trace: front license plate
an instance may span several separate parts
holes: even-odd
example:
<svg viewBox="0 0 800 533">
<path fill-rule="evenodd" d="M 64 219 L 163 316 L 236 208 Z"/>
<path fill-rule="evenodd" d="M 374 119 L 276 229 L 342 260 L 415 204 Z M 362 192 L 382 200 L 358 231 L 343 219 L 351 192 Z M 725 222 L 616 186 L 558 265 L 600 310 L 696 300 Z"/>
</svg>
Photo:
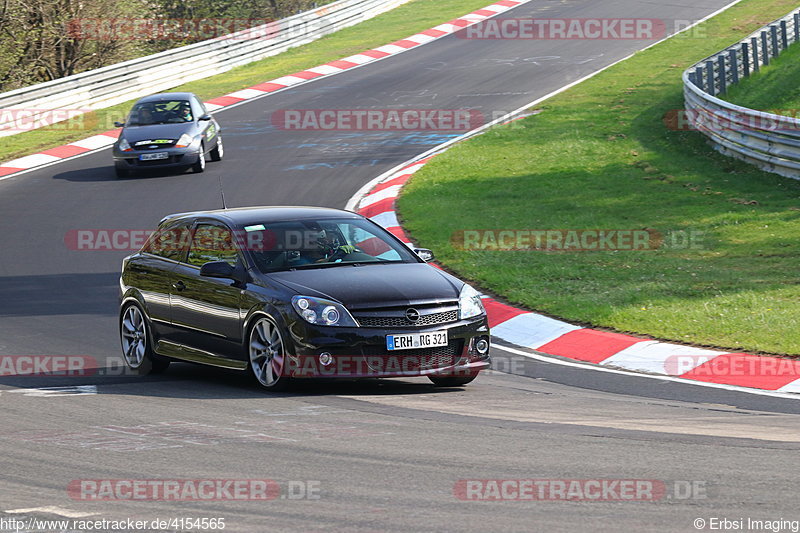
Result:
<svg viewBox="0 0 800 533">
<path fill-rule="evenodd" d="M 140 154 L 140 161 L 156 160 L 167 159 L 170 155 L 166 152 L 157 152 L 153 153 Z"/>
<path fill-rule="evenodd" d="M 420 333 L 396 335 L 386 335 L 386 341 L 388 351 L 448 346 L 448 336 L 447 331 L 438 331 L 436 332 Z"/>
</svg>

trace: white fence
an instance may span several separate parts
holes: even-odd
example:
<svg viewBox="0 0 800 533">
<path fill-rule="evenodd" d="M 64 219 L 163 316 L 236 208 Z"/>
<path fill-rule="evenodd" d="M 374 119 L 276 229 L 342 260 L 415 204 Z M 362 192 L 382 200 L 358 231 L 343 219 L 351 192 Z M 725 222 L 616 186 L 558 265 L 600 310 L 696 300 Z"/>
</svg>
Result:
<svg viewBox="0 0 800 533">
<path fill-rule="evenodd" d="M 20 133 L 21 129 L 13 124 L 17 120 L 15 110 L 23 110 L 30 115 L 25 121 L 29 124 L 40 118 L 53 116 L 53 111 L 63 111 L 99 109 L 225 72 L 233 68 L 280 53 L 290 48 L 305 44 L 328 34 L 371 18 L 409 1 L 405 0 L 342 0 L 285 19 L 205 41 L 67 77 L 0 94 L 0 119 L 0 137 Z"/>
</svg>

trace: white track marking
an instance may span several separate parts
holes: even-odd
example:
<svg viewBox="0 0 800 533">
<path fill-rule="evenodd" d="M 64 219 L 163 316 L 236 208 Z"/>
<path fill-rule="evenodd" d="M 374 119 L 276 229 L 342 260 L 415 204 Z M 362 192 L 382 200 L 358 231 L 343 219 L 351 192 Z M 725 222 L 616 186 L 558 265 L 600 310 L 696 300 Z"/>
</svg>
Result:
<svg viewBox="0 0 800 533">
<path fill-rule="evenodd" d="M 637 53 L 652 47 L 680 33 L 686 32 L 695 26 L 723 12 L 743 0 L 735 0 L 722 8 L 697 21 L 678 32 L 667 37 L 595 71 L 548 94 L 520 107 L 513 111 L 489 123 L 439 145 L 388 170 L 366 184 L 354 194 L 346 204 L 345 210 L 354 211 L 359 201 L 376 185 L 391 175 L 396 173 L 412 163 L 433 155 L 457 143 L 484 131 L 493 126 L 515 117 L 526 110 L 567 90 L 628 59 Z M 434 27 L 443 31 L 451 31 L 443 27 L 448 25 Z M 521 4 L 511 9 L 525 5 Z"/>
<path fill-rule="evenodd" d="M 5 513 L 14 514 L 44 513 L 57 515 L 69 518 L 75 518 L 75 519 L 88 517 L 97 515 L 100 513 L 90 513 L 78 511 L 75 511 L 56 506 L 48 506 L 46 507 L 42 507 L 6 510 Z"/>
<path fill-rule="evenodd" d="M 563 366 L 640 378 L 674 382 L 690 385 L 714 388 L 757 395 L 799 400 L 800 396 L 796 394 L 743 387 L 732 385 L 702 382 L 670 376 L 645 374 L 637 372 L 607 368 L 584 363 L 569 361 L 539 354 L 530 353 L 519 349 L 494 344 L 492 348 L 504 351 L 542 362 Z"/>
<path fill-rule="evenodd" d="M 76 386 L 56 387 L 24 388 L 5 390 L 6 393 L 17 393 L 32 397 L 59 397 L 68 396 L 93 395 L 97 395 L 97 386 L 90 385 Z"/>
</svg>

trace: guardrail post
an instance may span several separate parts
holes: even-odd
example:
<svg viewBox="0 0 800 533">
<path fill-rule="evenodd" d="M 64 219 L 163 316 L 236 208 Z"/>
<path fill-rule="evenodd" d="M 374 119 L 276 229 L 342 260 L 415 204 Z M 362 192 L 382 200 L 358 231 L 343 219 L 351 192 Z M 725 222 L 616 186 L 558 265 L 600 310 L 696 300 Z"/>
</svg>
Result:
<svg viewBox="0 0 800 533">
<path fill-rule="evenodd" d="M 774 26 L 770 26 L 770 30 L 772 46 L 772 57 L 777 57 L 780 52 L 778 45 L 778 34 L 777 27 L 773 25 Z"/>
<path fill-rule="evenodd" d="M 716 87 L 714 69 L 713 62 L 710 60 L 706 62 L 706 68 L 707 88 L 707 93 L 715 97 L 716 93 Z"/>
<path fill-rule="evenodd" d="M 739 79 L 739 64 L 737 55 L 737 51 L 734 49 L 729 49 L 729 56 L 731 75 L 731 83 L 734 84 L 738 83 Z"/>
<path fill-rule="evenodd" d="M 783 19 L 780 23 L 781 33 L 782 49 L 785 50 L 788 46 L 788 40 L 787 21 Z"/>
<path fill-rule="evenodd" d="M 794 42 L 796 42 L 800 41 L 800 14 L 796 13 L 793 15 L 794 25 Z"/>
<path fill-rule="evenodd" d="M 767 37 L 767 32 L 762 30 L 761 35 L 762 57 L 762 64 L 765 66 L 769 65 L 770 58 L 769 55 L 769 49 Z"/>
<path fill-rule="evenodd" d="M 724 94 L 727 89 L 727 76 L 726 72 L 725 57 L 723 53 L 717 57 L 718 68 L 719 82 L 719 94 Z"/>
<path fill-rule="evenodd" d="M 743 72 L 743 77 L 748 77 L 750 74 L 750 65 L 749 63 L 750 59 L 749 50 L 749 46 L 747 42 L 743 42 L 741 45 L 741 56 L 743 60 L 742 62 Z"/>
<path fill-rule="evenodd" d="M 756 37 L 752 37 L 751 40 L 752 49 L 753 65 L 753 72 L 759 72 L 759 61 L 758 44 L 758 40 Z"/>
<path fill-rule="evenodd" d="M 706 88 L 704 80 L 703 71 L 702 67 L 698 66 L 695 70 L 695 85 L 702 90 L 706 90 Z"/>
</svg>

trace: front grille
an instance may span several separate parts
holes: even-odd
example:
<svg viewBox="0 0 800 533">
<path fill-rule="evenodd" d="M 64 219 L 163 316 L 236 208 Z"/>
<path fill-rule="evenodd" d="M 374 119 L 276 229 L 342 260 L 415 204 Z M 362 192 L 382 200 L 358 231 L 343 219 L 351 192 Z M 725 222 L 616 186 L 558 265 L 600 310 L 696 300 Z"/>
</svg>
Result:
<svg viewBox="0 0 800 533">
<path fill-rule="evenodd" d="M 133 145 L 136 150 L 155 150 L 173 147 L 177 141 L 170 139 L 169 140 L 165 139 L 164 141 L 168 141 L 169 142 L 139 144 L 138 142 Z"/>
<path fill-rule="evenodd" d="M 404 327 L 427 326 L 458 321 L 458 309 L 421 315 L 416 322 L 409 321 L 404 315 L 398 316 L 386 316 L 356 315 L 355 318 L 362 327 L 379 327 L 383 328 L 392 327 Z"/>
<path fill-rule="evenodd" d="M 366 359 L 368 366 L 374 371 L 414 371 L 448 367 L 456 364 L 461 355 L 464 340 L 450 340 L 447 346 L 410 350 L 399 350 L 391 351 L 387 350 L 385 345 L 369 345 L 362 348 L 362 352 Z"/>
</svg>

